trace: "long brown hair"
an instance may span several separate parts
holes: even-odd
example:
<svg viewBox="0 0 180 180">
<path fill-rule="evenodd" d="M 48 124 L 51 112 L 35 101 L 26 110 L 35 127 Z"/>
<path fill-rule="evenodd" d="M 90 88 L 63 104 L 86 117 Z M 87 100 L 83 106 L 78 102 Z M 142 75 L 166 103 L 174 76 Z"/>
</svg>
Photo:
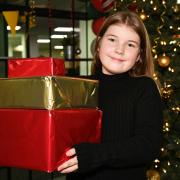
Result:
<svg viewBox="0 0 180 180">
<path fill-rule="evenodd" d="M 134 66 L 128 73 L 132 76 L 142 76 L 144 75 L 152 77 L 154 72 L 154 68 L 152 55 L 151 50 L 151 46 L 148 34 L 146 29 L 142 21 L 137 14 L 134 13 L 129 11 L 121 11 L 115 13 L 107 18 L 106 19 L 103 24 L 101 28 L 97 37 L 96 42 L 94 54 L 94 61 L 92 65 L 92 73 L 94 74 L 101 70 L 102 66 L 101 62 L 99 58 L 99 52 L 98 52 L 100 40 L 104 35 L 107 30 L 111 25 L 124 24 L 131 28 L 139 35 L 140 39 L 140 58 Z"/>
</svg>

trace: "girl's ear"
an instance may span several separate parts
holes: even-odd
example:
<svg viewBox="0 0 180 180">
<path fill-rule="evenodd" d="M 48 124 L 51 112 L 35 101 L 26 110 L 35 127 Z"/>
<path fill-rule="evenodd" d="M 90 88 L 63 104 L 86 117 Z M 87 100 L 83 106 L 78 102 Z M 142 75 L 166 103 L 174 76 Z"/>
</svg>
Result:
<svg viewBox="0 0 180 180">
<path fill-rule="evenodd" d="M 137 62 L 141 60 L 141 50 L 139 50 L 139 52 L 137 56 L 136 61 Z"/>
<path fill-rule="evenodd" d="M 101 45 L 102 38 L 100 37 L 99 36 L 97 40 L 98 44 L 97 42 L 98 46 L 97 47 L 97 51 L 98 53 Z"/>
<path fill-rule="evenodd" d="M 136 59 L 136 62 L 140 61 L 140 53 L 139 53 Z"/>
</svg>

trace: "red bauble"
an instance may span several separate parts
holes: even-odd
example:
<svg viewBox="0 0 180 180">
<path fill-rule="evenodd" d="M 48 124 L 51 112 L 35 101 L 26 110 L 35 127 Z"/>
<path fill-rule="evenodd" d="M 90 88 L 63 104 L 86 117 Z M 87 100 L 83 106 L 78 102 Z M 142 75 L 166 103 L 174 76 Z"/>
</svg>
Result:
<svg viewBox="0 0 180 180">
<path fill-rule="evenodd" d="M 96 19 L 92 22 L 92 29 L 94 33 L 94 34 L 98 35 L 100 29 L 105 19 L 105 17 L 100 17 L 102 18 Z"/>
<path fill-rule="evenodd" d="M 137 3 L 136 2 L 132 2 L 128 7 L 129 10 L 133 12 L 136 12 L 137 10 Z"/>
<path fill-rule="evenodd" d="M 115 1 L 116 0 L 91 0 L 92 5 L 99 11 L 104 13 L 105 12 L 109 11 L 113 6 Z"/>
</svg>

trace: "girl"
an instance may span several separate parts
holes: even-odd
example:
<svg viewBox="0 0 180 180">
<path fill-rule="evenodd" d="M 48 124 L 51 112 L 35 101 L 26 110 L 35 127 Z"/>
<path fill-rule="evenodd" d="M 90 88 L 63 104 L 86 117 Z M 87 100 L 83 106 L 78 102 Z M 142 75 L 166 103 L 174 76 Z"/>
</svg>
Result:
<svg viewBox="0 0 180 180">
<path fill-rule="evenodd" d="M 162 134 L 162 116 L 161 99 L 156 85 L 152 79 L 153 67 L 150 43 L 146 29 L 139 17 L 135 13 L 129 12 L 119 12 L 107 18 L 102 27 L 97 38 L 94 69 L 95 73 L 99 80 L 99 108 L 103 111 L 102 132 L 102 140 L 101 144 L 82 143 L 76 145 L 65 154 L 72 158 L 57 168 L 62 173 L 67 173 L 67 180 L 142 180 L 146 180 L 146 171 L 151 162 L 155 159 L 159 152 Z"/>
</svg>

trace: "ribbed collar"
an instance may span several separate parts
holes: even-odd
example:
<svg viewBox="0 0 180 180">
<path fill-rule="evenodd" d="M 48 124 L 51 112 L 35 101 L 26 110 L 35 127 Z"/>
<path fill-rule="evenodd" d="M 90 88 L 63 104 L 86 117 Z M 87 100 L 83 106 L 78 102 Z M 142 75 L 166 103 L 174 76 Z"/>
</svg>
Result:
<svg viewBox="0 0 180 180">
<path fill-rule="evenodd" d="M 129 79 L 130 77 L 129 73 L 127 72 L 118 74 L 110 75 L 105 74 L 101 72 L 99 74 L 99 80 L 105 81 L 103 80 L 107 81 L 111 81 L 110 82 L 122 80 Z"/>
</svg>

